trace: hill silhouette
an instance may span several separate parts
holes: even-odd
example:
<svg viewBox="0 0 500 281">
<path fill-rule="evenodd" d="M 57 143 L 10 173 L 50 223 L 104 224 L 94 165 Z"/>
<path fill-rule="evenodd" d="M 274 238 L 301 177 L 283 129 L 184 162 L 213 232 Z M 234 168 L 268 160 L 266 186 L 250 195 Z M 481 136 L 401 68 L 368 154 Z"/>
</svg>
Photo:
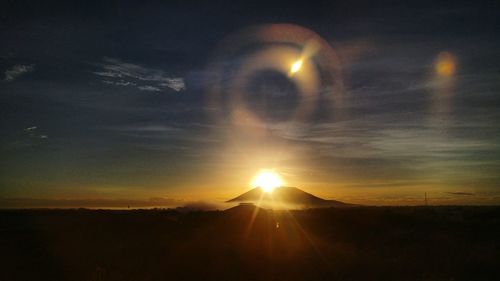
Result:
<svg viewBox="0 0 500 281">
<path fill-rule="evenodd" d="M 275 189 L 271 193 L 263 191 L 259 186 L 234 198 L 227 201 L 229 203 L 234 202 L 258 204 L 260 206 L 267 206 L 287 208 L 310 208 L 333 207 L 351 207 L 355 205 L 335 200 L 326 200 L 311 194 L 295 187 L 289 187 L 283 186 Z"/>
<path fill-rule="evenodd" d="M 0 280 L 71 280 L 77 281 L 104 280 L 108 281 L 157 280 L 242 280 L 246 281 L 273 280 L 347 280 L 500 280 L 500 250 L 500 207 L 371 207 L 292 210 L 263 209 L 251 204 L 243 204 L 223 211 L 198 211 L 188 212 L 173 210 L 87 210 L 83 209 L 65 210 L 0 210 L 0 265 Z"/>
</svg>

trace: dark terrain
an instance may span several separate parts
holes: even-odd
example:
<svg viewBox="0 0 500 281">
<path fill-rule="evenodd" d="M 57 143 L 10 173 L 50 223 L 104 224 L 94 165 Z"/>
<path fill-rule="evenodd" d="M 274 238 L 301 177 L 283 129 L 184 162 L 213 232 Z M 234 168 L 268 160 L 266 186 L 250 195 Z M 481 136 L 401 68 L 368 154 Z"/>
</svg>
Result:
<svg viewBox="0 0 500 281">
<path fill-rule="evenodd" d="M 185 213 L 174 210 L 139 210 L 123 211 L 99 210 L 0 210 L 0 280 L 500 280 L 500 207 L 366 207 L 315 209 L 299 211 L 267 211 L 246 205 L 223 211 L 192 212 Z"/>
</svg>

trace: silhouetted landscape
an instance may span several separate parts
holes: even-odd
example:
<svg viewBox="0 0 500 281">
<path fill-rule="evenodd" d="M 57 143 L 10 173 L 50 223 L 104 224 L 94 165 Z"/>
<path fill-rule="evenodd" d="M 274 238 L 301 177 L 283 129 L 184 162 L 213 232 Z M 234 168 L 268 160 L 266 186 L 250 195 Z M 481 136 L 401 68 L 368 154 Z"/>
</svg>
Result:
<svg viewBox="0 0 500 281">
<path fill-rule="evenodd" d="M 84 209 L 64 210 L 5 210 L 0 212 L 1 265 L 0 280 L 500 280 L 500 207 L 367 207 L 310 209 L 298 211 L 281 211 L 263 210 L 247 203 L 224 211 L 207 211 L 183 212 L 174 209 L 134 210 L 88 210 Z"/>
</svg>

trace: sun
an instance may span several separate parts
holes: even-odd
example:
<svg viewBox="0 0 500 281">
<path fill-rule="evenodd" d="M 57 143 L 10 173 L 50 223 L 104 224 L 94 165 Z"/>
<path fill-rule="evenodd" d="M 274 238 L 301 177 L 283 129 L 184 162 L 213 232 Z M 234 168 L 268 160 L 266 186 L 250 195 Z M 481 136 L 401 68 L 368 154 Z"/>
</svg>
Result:
<svg viewBox="0 0 500 281">
<path fill-rule="evenodd" d="M 273 192 L 273 190 L 283 185 L 283 181 L 279 174 L 273 171 L 264 170 L 264 171 L 259 172 L 254 178 L 251 184 L 255 187 L 260 187 L 264 192 L 271 193 Z"/>
</svg>

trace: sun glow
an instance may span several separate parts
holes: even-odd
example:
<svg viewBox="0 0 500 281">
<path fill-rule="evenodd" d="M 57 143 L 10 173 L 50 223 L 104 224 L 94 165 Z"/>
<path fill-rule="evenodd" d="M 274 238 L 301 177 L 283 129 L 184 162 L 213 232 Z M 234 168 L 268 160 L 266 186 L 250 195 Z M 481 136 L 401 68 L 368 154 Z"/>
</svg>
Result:
<svg viewBox="0 0 500 281">
<path fill-rule="evenodd" d="M 259 187 L 264 191 L 270 193 L 275 189 L 283 185 L 283 181 L 279 174 L 275 172 L 271 171 L 260 171 L 255 177 L 252 182 L 253 187 Z"/>
</svg>

